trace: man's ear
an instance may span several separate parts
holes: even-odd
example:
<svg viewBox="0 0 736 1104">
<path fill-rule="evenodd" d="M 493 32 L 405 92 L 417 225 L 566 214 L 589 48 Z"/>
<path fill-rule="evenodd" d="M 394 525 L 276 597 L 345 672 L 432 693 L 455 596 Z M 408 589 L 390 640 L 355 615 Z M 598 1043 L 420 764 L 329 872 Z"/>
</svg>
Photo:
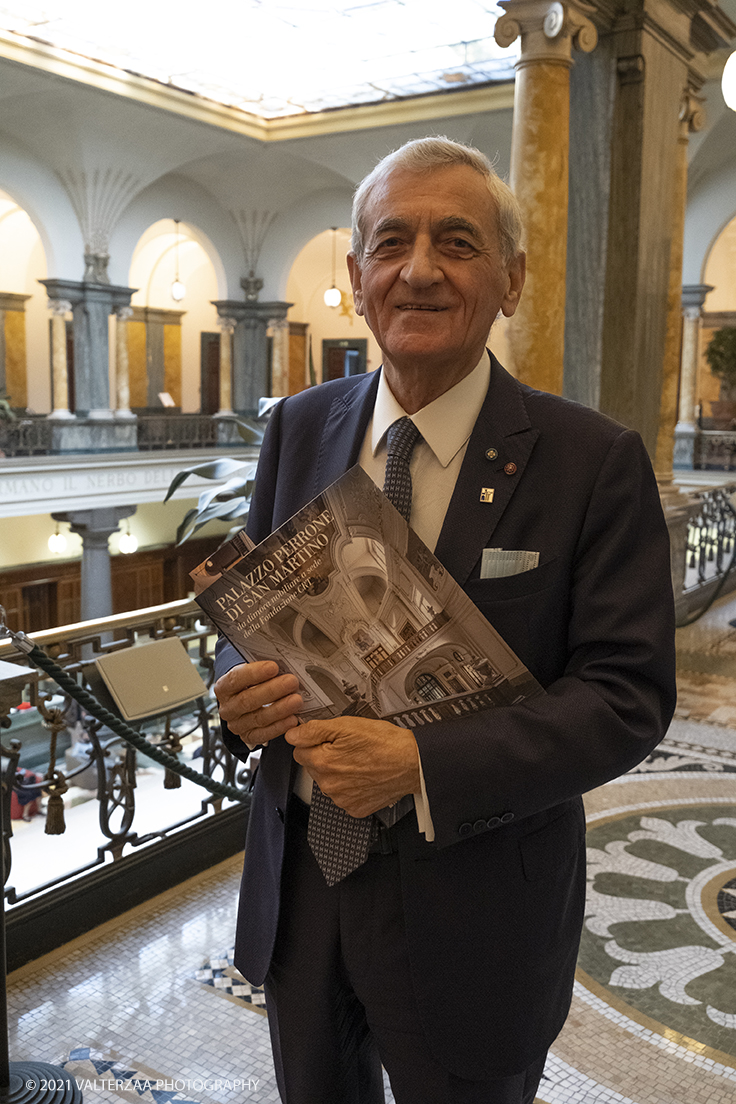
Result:
<svg viewBox="0 0 736 1104">
<path fill-rule="evenodd" d="M 355 310 L 357 315 L 362 316 L 364 312 L 363 309 L 362 276 L 360 265 L 354 253 L 351 250 L 347 255 L 346 260 L 351 283 Z"/>
<path fill-rule="evenodd" d="M 501 306 L 501 310 L 504 316 L 511 317 L 515 312 L 518 306 L 525 280 L 526 272 L 526 253 L 521 250 L 509 263 L 507 269 L 507 288 Z"/>
</svg>

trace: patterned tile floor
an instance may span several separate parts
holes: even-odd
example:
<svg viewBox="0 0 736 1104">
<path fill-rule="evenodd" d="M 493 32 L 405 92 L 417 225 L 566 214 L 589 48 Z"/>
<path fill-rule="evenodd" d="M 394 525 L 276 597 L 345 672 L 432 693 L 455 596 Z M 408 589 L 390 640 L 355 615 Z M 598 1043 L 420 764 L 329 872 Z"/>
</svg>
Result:
<svg viewBox="0 0 736 1104">
<path fill-rule="evenodd" d="M 728 622 L 736 617 L 736 598 L 729 598 L 693 627 L 680 631 L 680 700 L 676 719 L 659 751 L 636 771 L 586 796 L 590 854 L 588 908 L 571 1015 L 551 1053 L 538 1099 L 542 1104 L 736 1104 L 736 633 Z M 63 1063 L 82 1087 L 85 1101 L 221 1104 L 231 1101 L 278 1102 L 261 992 L 243 984 L 232 967 L 231 948 L 240 860 L 238 856 L 10 975 L 9 984 L 11 1058 Z"/>
</svg>

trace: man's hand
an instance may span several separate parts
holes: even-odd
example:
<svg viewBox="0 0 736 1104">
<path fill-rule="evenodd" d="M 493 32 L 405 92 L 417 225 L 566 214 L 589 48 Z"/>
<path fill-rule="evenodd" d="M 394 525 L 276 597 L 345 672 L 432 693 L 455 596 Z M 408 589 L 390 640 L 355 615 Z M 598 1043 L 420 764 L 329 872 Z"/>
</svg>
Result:
<svg viewBox="0 0 736 1104">
<path fill-rule="evenodd" d="M 303 706 L 297 677 L 291 674 L 279 675 L 278 665 L 271 660 L 240 664 L 232 668 L 215 683 L 214 690 L 218 701 L 220 716 L 230 730 L 248 745 L 263 744 L 298 724 L 297 714 Z"/>
<path fill-rule="evenodd" d="M 411 731 L 380 720 L 347 716 L 324 720 L 312 720 L 288 732 L 285 737 L 295 748 L 294 757 L 317 782 L 321 789 L 339 806 L 355 817 L 364 817 L 394 803 L 407 794 L 420 792 L 421 786 L 418 748 Z"/>
</svg>

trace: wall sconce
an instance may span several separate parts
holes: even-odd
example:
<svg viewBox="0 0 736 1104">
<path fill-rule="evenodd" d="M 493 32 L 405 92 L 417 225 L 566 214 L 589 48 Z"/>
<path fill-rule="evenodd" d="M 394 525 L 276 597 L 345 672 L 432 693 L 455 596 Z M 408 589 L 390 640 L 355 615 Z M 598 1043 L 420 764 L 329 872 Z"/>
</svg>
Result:
<svg viewBox="0 0 736 1104">
<path fill-rule="evenodd" d="M 336 237 L 337 227 L 331 227 L 332 235 L 332 279 L 331 286 L 324 294 L 324 299 L 325 305 L 331 308 L 335 308 L 340 305 L 342 298 L 342 294 L 336 287 Z"/>
<path fill-rule="evenodd" d="M 172 283 L 170 292 L 172 298 L 175 302 L 179 302 L 183 300 L 186 294 L 186 288 L 179 276 L 179 228 L 180 220 L 175 219 L 176 232 L 175 249 L 175 278 Z"/>
</svg>

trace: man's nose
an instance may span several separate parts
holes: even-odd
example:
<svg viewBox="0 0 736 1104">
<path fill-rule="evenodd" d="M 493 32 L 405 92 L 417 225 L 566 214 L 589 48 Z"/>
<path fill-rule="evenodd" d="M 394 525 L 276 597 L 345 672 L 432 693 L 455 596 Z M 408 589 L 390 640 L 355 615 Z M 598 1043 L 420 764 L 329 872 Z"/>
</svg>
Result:
<svg viewBox="0 0 736 1104">
<path fill-rule="evenodd" d="M 401 277 L 409 286 L 417 288 L 427 287 L 444 279 L 444 274 L 438 262 L 438 257 L 431 243 L 416 242 L 413 246 L 409 255 L 402 269 Z"/>
</svg>

